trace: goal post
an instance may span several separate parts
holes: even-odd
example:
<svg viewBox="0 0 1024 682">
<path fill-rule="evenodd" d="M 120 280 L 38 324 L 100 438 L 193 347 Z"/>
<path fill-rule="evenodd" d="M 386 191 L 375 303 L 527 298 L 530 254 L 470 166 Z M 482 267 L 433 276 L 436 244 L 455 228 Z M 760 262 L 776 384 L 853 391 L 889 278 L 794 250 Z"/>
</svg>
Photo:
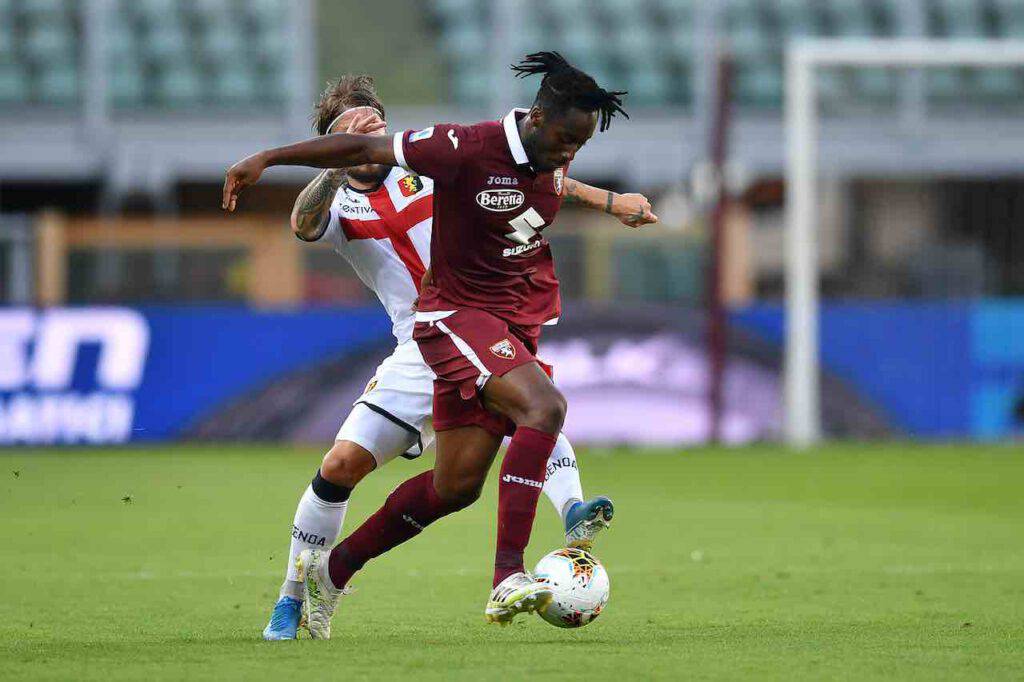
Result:
<svg viewBox="0 0 1024 682">
<path fill-rule="evenodd" d="M 882 67 L 905 68 L 937 66 L 956 67 L 999 67 L 1024 66 L 1024 41 L 995 40 L 837 39 L 811 39 L 790 43 L 786 55 L 784 120 L 786 149 L 785 270 L 785 314 L 786 324 L 784 374 L 785 441 L 798 448 L 810 447 L 822 439 L 819 344 L 818 248 L 815 222 L 818 214 L 816 183 L 818 118 L 815 75 L 820 67 Z"/>
</svg>

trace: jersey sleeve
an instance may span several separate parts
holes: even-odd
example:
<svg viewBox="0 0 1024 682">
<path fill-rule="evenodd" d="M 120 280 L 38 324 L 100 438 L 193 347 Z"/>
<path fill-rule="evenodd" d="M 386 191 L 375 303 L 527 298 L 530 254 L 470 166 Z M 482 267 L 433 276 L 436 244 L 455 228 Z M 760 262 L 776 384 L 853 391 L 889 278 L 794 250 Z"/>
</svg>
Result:
<svg viewBox="0 0 1024 682">
<path fill-rule="evenodd" d="M 322 224 L 318 233 L 308 238 L 295 234 L 300 241 L 309 242 L 317 242 L 321 241 L 333 244 L 337 247 L 341 247 L 347 240 L 341 227 L 339 214 L 333 205 L 329 209 L 328 216 Z"/>
<path fill-rule="evenodd" d="M 394 134 L 394 154 L 397 161 L 405 170 L 429 177 L 441 184 L 452 182 L 469 156 L 468 151 L 471 145 L 468 128 L 455 124 L 438 124 L 418 131 L 410 130 Z"/>
</svg>

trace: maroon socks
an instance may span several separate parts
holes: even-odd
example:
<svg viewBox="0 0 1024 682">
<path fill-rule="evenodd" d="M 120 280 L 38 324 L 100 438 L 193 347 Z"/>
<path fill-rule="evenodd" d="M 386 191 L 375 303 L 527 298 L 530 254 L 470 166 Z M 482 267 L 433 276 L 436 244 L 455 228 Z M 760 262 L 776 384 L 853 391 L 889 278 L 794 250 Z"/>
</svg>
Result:
<svg viewBox="0 0 1024 682">
<path fill-rule="evenodd" d="M 529 427 L 518 427 L 515 432 L 501 468 L 499 485 L 497 544 L 493 584 L 496 585 L 510 575 L 524 570 L 523 555 L 531 534 L 538 499 L 542 491 L 547 461 L 554 448 L 557 436 L 545 433 Z"/>
<path fill-rule="evenodd" d="M 404 482 L 389 495 L 383 506 L 342 542 L 331 551 L 328 566 L 331 582 L 339 589 L 345 587 L 350 579 L 367 561 L 380 555 L 419 534 L 426 526 L 440 518 L 461 508 L 459 504 L 445 503 L 437 496 L 433 483 L 433 470 L 429 470 Z"/>
</svg>

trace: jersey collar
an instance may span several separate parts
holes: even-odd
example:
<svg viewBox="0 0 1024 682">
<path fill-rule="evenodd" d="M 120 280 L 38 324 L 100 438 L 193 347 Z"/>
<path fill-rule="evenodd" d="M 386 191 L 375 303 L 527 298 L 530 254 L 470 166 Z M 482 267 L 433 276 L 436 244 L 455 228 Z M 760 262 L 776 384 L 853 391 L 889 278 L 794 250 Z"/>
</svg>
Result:
<svg viewBox="0 0 1024 682">
<path fill-rule="evenodd" d="M 530 110 L 521 108 L 514 108 L 506 114 L 503 120 L 503 126 L 508 145 L 514 161 L 518 166 L 530 166 L 529 160 L 521 139 L 517 123 L 518 114 L 527 114 Z"/>
</svg>

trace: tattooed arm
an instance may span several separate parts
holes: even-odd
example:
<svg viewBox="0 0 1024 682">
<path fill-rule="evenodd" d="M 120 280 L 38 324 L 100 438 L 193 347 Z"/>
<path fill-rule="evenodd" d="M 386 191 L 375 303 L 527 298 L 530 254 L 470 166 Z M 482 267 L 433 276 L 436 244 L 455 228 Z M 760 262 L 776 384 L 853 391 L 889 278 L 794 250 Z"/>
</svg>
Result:
<svg viewBox="0 0 1024 682">
<path fill-rule="evenodd" d="M 605 212 L 613 215 L 628 227 L 639 227 L 645 224 L 658 222 L 658 217 L 652 213 L 650 203 L 643 195 L 634 193 L 621 194 L 588 185 L 566 177 L 563 190 L 563 202 L 571 204 L 576 204 L 582 207 Z"/>
<path fill-rule="evenodd" d="M 346 178 L 344 171 L 336 169 L 326 169 L 316 176 L 298 195 L 291 214 L 291 226 L 295 236 L 304 241 L 315 241 L 321 238 L 326 230 L 330 219 L 329 209 L 334 197 Z"/>
</svg>

